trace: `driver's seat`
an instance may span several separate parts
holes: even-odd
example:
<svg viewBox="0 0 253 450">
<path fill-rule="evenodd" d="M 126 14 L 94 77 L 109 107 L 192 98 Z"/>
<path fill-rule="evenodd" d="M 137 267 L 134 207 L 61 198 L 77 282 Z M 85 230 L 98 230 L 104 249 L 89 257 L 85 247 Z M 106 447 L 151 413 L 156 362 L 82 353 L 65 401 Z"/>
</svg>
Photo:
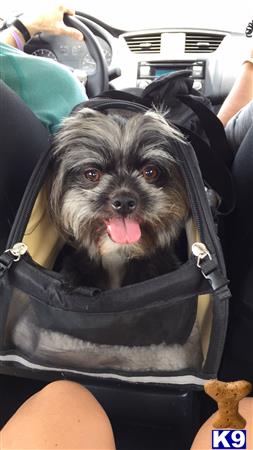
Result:
<svg viewBox="0 0 253 450">
<path fill-rule="evenodd" d="M 0 155 L 0 252 L 4 250 L 12 224 L 28 181 L 39 157 L 50 147 L 50 136 L 47 130 L 17 94 L 10 89 L 4 82 L 0 80 L 1 115 L 0 124 L 1 149 Z"/>
</svg>

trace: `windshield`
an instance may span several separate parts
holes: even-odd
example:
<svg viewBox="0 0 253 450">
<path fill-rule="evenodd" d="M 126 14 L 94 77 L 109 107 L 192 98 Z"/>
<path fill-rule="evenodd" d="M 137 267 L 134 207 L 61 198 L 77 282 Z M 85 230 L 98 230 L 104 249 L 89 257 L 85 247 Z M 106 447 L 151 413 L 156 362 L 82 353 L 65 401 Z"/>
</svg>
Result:
<svg viewBox="0 0 253 450">
<path fill-rule="evenodd" d="M 160 0 L 153 2 L 146 0 L 85 0 L 77 0 L 73 3 L 77 9 L 93 16 L 116 28 L 124 30 L 131 30 L 168 27 L 207 28 L 219 30 L 235 31 L 243 33 L 248 23 L 253 20 L 253 0 L 241 0 L 240 3 L 229 0 L 195 0 L 191 1 L 187 0 L 172 1 L 166 0 Z M 27 8 L 31 4 L 30 0 L 10 0 L 7 5 L 1 5 L 1 15 L 7 14 L 14 10 L 19 11 L 23 8 Z"/>
<path fill-rule="evenodd" d="M 159 0 L 154 2 L 150 2 L 146 0 L 127 1 L 111 0 L 107 1 L 103 0 L 93 0 L 90 2 L 85 2 L 85 11 L 90 14 L 96 16 L 115 27 L 127 30 L 141 29 L 159 27 L 182 27 L 205 28 L 219 29 L 233 31 L 244 32 L 249 21 L 253 20 L 253 0 L 242 0 L 239 4 L 230 0 L 195 0 L 191 1 L 187 0 L 172 1 L 166 0 Z M 84 4 L 83 0 L 75 2 L 84 10 Z"/>
</svg>

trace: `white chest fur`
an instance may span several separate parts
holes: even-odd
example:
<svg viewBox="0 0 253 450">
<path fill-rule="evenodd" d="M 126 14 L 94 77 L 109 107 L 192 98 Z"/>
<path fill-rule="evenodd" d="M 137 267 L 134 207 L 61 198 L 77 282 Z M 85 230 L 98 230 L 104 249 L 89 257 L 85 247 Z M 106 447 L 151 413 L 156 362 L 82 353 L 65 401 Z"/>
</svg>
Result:
<svg viewBox="0 0 253 450">
<path fill-rule="evenodd" d="M 116 288 L 120 287 L 125 273 L 125 268 L 126 260 L 123 255 L 116 251 L 115 252 L 111 252 L 106 254 L 102 256 L 102 264 L 108 275 L 109 279 L 109 287 L 112 288 Z"/>
</svg>

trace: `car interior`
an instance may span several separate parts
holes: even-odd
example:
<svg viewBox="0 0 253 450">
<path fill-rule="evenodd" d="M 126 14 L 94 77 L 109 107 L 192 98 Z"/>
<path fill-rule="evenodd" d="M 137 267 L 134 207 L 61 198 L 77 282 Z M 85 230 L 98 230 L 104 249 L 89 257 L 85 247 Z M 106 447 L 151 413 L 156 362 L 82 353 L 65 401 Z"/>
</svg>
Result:
<svg viewBox="0 0 253 450">
<path fill-rule="evenodd" d="M 247 50 L 244 30 L 188 27 L 160 27 L 137 29 L 120 29 L 106 23 L 101 19 L 98 11 L 96 17 L 78 9 L 75 17 L 66 17 L 66 24 L 75 27 L 84 33 L 85 41 L 80 42 L 66 36 L 59 36 L 40 33 L 31 39 L 25 46 L 24 51 L 29 54 L 45 58 L 50 58 L 68 67 L 85 86 L 89 99 L 106 91 L 121 90 L 138 96 L 155 78 L 182 70 L 190 70 L 194 89 L 211 100 L 215 113 L 228 94 L 235 80 Z M 189 450 L 197 430 L 215 409 L 215 403 L 200 390 L 190 391 L 183 387 L 175 389 L 170 387 L 142 386 L 122 382 L 98 381 L 87 378 L 86 385 L 104 407 L 112 423 L 118 449 L 127 450 L 156 449 Z M 23 401 L 47 383 L 38 371 L 31 370 L 31 378 L 11 370 L 0 376 L 0 396 L 5 412 L 1 414 L 0 428 L 4 424 Z M 38 159 L 48 145 L 46 134 L 36 146 L 37 151 L 29 161 L 22 176 L 17 171 L 12 173 L 11 178 L 17 180 L 18 189 L 13 192 L 16 204 L 20 203 L 26 185 Z M 3 98 L 7 109 L 24 111 L 14 93 L 7 92 Z M 3 224 L 4 231 L 1 237 L 1 249 L 4 248 L 10 225 Z M 33 144 L 41 134 L 40 125 L 34 122 Z M 27 136 L 24 126 L 22 133 Z M 9 121 L 15 120 L 14 114 Z M 9 134 L 11 130 L 2 130 Z M 77 375 L 74 380 L 79 380 Z"/>
<path fill-rule="evenodd" d="M 126 31 L 114 28 L 98 19 L 78 10 L 76 17 L 89 28 L 96 38 L 104 56 L 108 75 L 108 85 L 104 84 L 103 88 L 122 90 L 127 89 L 143 89 L 153 80 L 162 75 L 171 73 L 182 69 L 191 71 L 194 82 L 194 88 L 210 98 L 214 106 L 219 106 L 228 94 L 233 84 L 247 48 L 245 41 L 244 29 L 241 33 L 232 31 L 210 29 L 178 28 L 169 28 L 131 31 Z M 71 68 L 84 81 L 95 73 L 101 71 L 101 67 L 96 70 L 97 61 L 95 61 L 87 41 L 81 43 L 65 36 L 51 36 L 40 33 L 29 42 L 24 49 L 27 53 L 52 59 Z"/>
</svg>

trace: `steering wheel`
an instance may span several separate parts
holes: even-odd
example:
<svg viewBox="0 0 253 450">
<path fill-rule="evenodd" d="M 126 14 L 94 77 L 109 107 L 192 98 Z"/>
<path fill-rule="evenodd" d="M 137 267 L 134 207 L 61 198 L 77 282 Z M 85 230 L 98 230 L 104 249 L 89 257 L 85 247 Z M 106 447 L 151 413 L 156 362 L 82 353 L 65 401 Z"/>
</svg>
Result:
<svg viewBox="0 0 253 450">
<path fill-rule="evenodd" d="M 86 86 L 86 89 L 88 97 L 91 98 L 95 96 L 108 89 L 109 86 L 108 81 L 108 68 L 103 51 L 98 41 L 95 36 L 87 26 L 83 22 L 84 19 L 82 17 L 82 22 L 74 16 L 64 15 L 64 21 L 66 25 L 73 27 L 80 31 L 83 35 L 89 52 L 91 56 L 94 60 L 96 64 L 96 71 L 93 75 L 88 75 Z"/>
</svg>

